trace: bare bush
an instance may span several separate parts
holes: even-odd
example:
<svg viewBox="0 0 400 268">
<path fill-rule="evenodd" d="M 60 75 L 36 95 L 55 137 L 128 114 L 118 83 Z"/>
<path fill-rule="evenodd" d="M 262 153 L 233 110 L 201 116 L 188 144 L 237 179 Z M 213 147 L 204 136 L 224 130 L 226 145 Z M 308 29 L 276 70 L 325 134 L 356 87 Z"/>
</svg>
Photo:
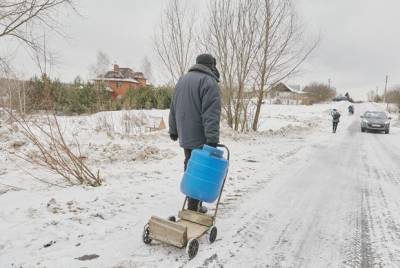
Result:
<svg viewBox="0 0 400 268">
<path fill-rule="evenodd" d="M 367 93 L 367 98 L 369 102 L 382 102 L 383 100 L 383 96 L 379 95 L 378 93 L 373 90 L 372 90 Z"/>
<path fill-rule="evenodd" d="M 145 132 L 145 124 L 146 118 L 143 118 L 143 116 L 137 116 L 136 114 L 128 112 L 125 112 L 121 119 L 121 124 L 123 129 L 123 133 L 126 135 L 131 135 L 131 134 L 135 135 L 140 134 Z"/>
<path fill-rule="evenodd" d="M 65 139 L 58 121 L 55 115 L 46 114 L 44 122 L 33 120 L 29 120 L 24 116 L 20 116 L 7 110 L 9 115 L 18 126 L 23 137 L 27 140 L 34 146 L 35 150 L 15 154 L 20 158 L 34 165 L 42 167 L 62 177 L 67 185 L 81 185 L 100 186 L 102 182 L 98 170 L 95 175 L 84 162 L 86 158 L 81 154 L 79 142 L 75 139 L 75 144 L 77 148 L 77 152 L 73 152 Z"/>
<path fill-rule="evenodd" d="M 397 105 L 400 109 L 400 86 L 397 86 L 390 90 L 386 93 L 386 100 L 388 103 L 392 103 Z"/>
<path fill-rule="evenodd" d="M 99 132 L 99 131 L 104 130 L 109 133 L 115 132 L 115 123 L 113 117 L 107 116 L 107 114 L 102 114 L 104 115 L 98 116 L 96 122 L 96 126 L 95 130 Z"/>
<path fill-rule="evenodd" d="M 322 83 L 314 82 L 309 85 L 306 86 L 303 90 L 304 92 L 308 92 L 307 99 L 308 104 L 319 103 L 331 100 L 333 98 L 336 96 L 336 90 L 328 85 Z"/>
</svg>

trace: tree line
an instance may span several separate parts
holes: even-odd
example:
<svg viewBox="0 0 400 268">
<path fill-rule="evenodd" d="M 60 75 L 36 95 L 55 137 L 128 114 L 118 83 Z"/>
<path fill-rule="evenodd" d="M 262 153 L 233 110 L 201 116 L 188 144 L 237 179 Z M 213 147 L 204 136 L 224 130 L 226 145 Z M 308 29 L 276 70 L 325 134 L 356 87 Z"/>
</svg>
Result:
<svg viewBox="0 0 400 268">
<path fill-rule="evenodd" d="M 400 85 L 396 86 L 395 86 L 387 91 L 386 93 L 378 94 L 378 92 L 372 90 L 367 94 L 368 100 L 368 101 L 375 102 L 383 102 L 396 104 L 399 108 L 400 110 Z"/>
<path fill-rule="evenodd" d="M 31 113 L 43 110 L 51 110 L 59 114 L 74 115 L 100 112 L 101 111 L 111 111 L 125 109 L 168 109 L 172 100 L 173 88 L 166 86 L 158 87 L 150 86 L 133 89 L 128 89 L 125 95 L 117 98 L 113 96 L 111 91 L 107 89 L 106 84 L 88 82 L 82 81 L 78 76 L 73 83 L 63 83 L 57 79 L 51 79 L 44 75 L 41 77 L 35 77 L 28 81 L 13 79 L 0 79 L 0 105 L 22 113 Z"/>
</svg>

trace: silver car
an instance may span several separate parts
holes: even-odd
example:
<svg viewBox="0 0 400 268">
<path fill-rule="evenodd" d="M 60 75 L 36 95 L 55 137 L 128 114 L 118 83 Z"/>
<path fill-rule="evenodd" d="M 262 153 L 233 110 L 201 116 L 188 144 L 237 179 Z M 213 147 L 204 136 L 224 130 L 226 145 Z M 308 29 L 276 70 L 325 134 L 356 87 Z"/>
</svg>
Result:
<svg viewBox="0 0 400 268">
<path fill-rule="evenodd" d="M 359 116 L 362 118 L 361 125 L 361 130 L 362 132 L 369 131 L 383 131 L 387 134 L 389 133 L 390 127 L 390 121 L 391 117 L 388 117 L 386 113 L 385 112 L 371 111 L 366 111 L 363 116 Z"/>
</svg>

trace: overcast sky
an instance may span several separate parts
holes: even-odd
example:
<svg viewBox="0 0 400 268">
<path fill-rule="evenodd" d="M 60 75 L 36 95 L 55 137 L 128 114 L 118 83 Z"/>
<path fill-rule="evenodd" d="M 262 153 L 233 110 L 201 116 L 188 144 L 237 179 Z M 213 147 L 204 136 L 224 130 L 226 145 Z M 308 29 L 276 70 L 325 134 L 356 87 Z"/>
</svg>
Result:
<svg viewBox="0 0 400 268">
<path fill-rule="evenodd" d="M 331 83 L 342 93 L 349 91 L 355 98 L 365 98 L 366 92 L 377 87 L 382 91 L 384 86 L 385 74 L 389 74 L 389 87 L 400 83 L 400 31 L 399 20 L 400 0 L 296 0 L 297 9 L 309 36 L 322 36 L 319 46 L 305 64 L 298 76 L 291 78 L 290 83 L 303 86 L 313 81 L 326 82 L 331 78 Z M 64 81 L 71 81 L 78 75 L 86 79 L 90 77 L 88 67 L 96 61 L 96 55 L 99 50 L 105 52 L 113 63 L 139 70 L 146 55 L 150 60 L 157 79 L 158 66 L 152 43 L 152 36 L 159 22 L 159 17 L 167 0 L 118 0 L 112 1 L 80 0 L 77 7 L 82 16 L 77 16 L 70 12 L 62 16 L 61 21 L 65 27 L 68 39 L 49 37 L 48 46 L 56 54 L 58 63 L 52 68 L 52 77 L 58 77 Z M 23 50 L 2 45 L 0 50 L 15 53 L 14 66 L 27 77 L 39 72 Z"/>
</svg>

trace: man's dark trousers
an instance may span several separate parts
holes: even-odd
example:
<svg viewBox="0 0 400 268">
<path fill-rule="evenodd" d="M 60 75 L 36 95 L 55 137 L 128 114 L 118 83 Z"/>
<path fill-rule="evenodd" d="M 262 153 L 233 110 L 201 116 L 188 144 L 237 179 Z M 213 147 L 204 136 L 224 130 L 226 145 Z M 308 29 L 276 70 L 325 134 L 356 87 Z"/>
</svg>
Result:
<svg viewBox="0 0 400 268">
<path fill-rule="evenodd" d="M 188 197 L 188 208 L 189 210 L 198 211 L 202 204 L 201 203 L 199 200 Z M 191 157 L 192 149 L 184 149 L 185 158 L 184 163 L 184 169 L 186 172 L 187 165 L 190 158 Z"/>
<path fill-rule="evenodd" d="M 333 132 L 336 133 L 336 130 L 339 122 L 333 122 Z"/>
</svg>

